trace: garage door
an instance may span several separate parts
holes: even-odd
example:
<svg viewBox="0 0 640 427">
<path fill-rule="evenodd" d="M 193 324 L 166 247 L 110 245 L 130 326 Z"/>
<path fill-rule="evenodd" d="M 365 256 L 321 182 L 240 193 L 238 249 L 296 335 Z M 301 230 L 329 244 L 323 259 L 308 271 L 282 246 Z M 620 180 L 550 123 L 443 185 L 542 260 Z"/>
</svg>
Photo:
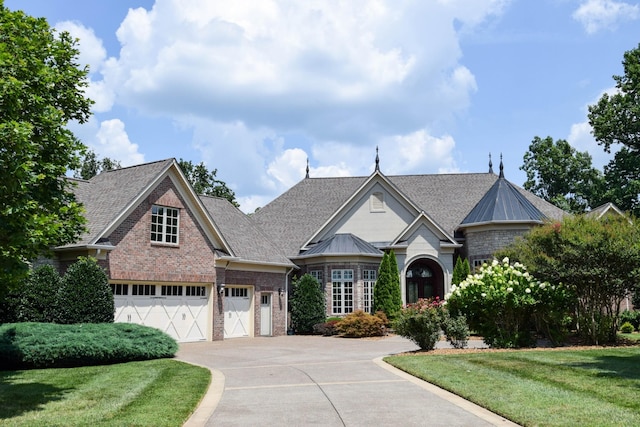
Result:
<svg viewBox="0 0 640 427">
<path fill-rule="evenodd" d="M 226 287 L 224 301 L 225 316 L 224 323 L 224 337 L 228 338 L 252 336 L 252 325 L 251 321 L 252 303 L 252 293 L 250 288 L 234 287 Z"/>
<path fill-rule="evenodd" d="M 112 284 L 115 306 L 115 321 L 140 324 L 157 328 L 167 333 L 180 342 L 197 341 L 206 340 L 208 336 L 208 303 L 209 285 L 166 285 L 144 284 Z"/>
</svg>

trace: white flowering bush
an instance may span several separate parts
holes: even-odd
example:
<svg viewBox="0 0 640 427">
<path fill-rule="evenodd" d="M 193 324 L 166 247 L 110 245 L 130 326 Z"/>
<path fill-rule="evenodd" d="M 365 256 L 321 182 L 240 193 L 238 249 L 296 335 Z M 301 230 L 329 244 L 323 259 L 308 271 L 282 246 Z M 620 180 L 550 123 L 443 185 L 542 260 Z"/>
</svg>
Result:
<svg viewBox="0 0 640 427">
<path fill-rule="evenodd" d="M 484 340 L 489 346 L 502 348 L 535 346 L 536 335 L 540 334 L 550 339 L 553 343 L 558 344 L 566 337 L 567 315 L 570 304 L 570 296 L 565 288 L 536 280 L 532 275 L 527 272 L 525 266 L 519 263 L 510 264 L 507 257 L 500 262 L 495 260 L 490 264 L 485 264 L 476 274 L 470 275 L 458 285 L 452 285 L 451 292 L 445 296 L 447 307 L 452 315 L 464 314 L 471 329 L 482 335 Z"/>
</svg>

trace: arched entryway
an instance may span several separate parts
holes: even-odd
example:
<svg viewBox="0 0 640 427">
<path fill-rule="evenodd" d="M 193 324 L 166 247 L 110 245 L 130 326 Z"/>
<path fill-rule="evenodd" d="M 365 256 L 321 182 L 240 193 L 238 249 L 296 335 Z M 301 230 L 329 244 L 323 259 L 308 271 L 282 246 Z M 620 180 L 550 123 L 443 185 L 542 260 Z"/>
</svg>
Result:
<svg viewBox="0 0 640 427">
<path fill-rule="evenodd" d="M 444 299 L 444 285 L 442 269 L 436 261 L 428 259 L 420 259 L 411 263 L 406 271 L 405 276 L 406 304 L 416 303 L 418 299 L 425 298 L 433 298 L 437 297 Z"/>
</svg>

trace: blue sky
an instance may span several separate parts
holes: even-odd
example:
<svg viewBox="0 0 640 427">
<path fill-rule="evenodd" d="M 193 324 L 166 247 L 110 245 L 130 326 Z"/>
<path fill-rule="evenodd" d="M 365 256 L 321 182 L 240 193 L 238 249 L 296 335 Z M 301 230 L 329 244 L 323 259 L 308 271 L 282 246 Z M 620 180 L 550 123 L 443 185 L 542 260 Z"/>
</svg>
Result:
<svg viewBox="0 0 640 427">
<path fill-rule="evenodd" d="M 527 177 L 519 168 L 534 136 L 567 139 L 577 150 L 588 151 L 599 169 L 611 158 L 592 139 L 587 121 L 587 107 L 615 86 L 612 76 L 622 74 L 622 54 L 640 44 L 640 3 L 632 0 L 402 0 L 315 1 L 121 0 L 4 0 L 6 7 L 46 18 L 50 24 L 80 38 L 81 62 L 91 65 L 89 96 L 95 101 L 91 122 L 83 125 L 71 124 L 75 134 L 101 156 L 119 160 L 124 166 L 173 157 L 204 163 L 234 190 L 243 210 L 248 213 L 267 203 L 303 178 L 308 157 L 312 176 L 367 176 L 373 172 L 376 146 L 380 149 L 381 171 L 386 174 L 487 172 L 490 152 L 496 166 L 502 153 L 507 178 L 521 186 Z"/>
</svg>

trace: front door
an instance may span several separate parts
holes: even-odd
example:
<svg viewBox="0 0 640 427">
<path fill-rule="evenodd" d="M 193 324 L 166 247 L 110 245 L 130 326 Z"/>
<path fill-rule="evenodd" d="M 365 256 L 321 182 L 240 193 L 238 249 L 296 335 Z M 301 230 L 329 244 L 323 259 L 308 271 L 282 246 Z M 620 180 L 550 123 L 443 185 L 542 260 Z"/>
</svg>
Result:
<svg viewBox="0 0 640 427">
<path fill-rule="evenodd" d="M 416 302 L 420 299 L 437 298 L 444 299 L 443 291 L 442 274 L 439 267 L 435 262 L 428 260 L 420 260 L 412 263 L 405 275 L 406 287 L 406 303 L 411 304 Z"/>
</svg>

